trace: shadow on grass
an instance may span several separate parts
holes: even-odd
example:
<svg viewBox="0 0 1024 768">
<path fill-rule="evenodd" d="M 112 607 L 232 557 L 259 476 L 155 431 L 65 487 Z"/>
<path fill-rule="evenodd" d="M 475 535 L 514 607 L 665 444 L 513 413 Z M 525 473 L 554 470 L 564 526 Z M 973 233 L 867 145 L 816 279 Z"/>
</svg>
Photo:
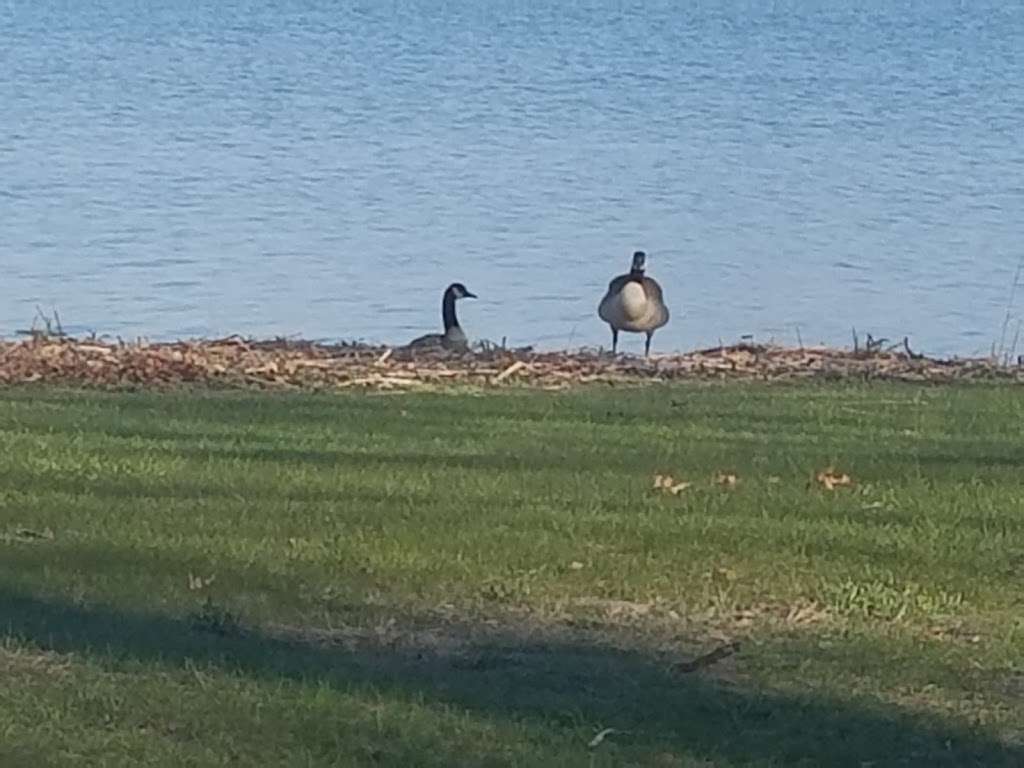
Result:
<svg viewBox="0 0 1024 768">
<path fill-rule="evenodd" d="M 24 766 L 32 766 L 32 768 L 43 768 L 54 764 L 36 751 L 25 747 L 0 743 L 0 764 L 6 768 L 20 768 Z"/>
<path fill-rule="evenodd" d="M 580 738 L 580 726 L 613 727 L 625 733 L 606 749 L 620 750 L 623 761 L 667 753 L 731 765 L 755 763 L 783 766 L 832 765 L 1024 766 L 1024 749 L 997 741 L 983 734 L 889 707 L 863 705 L 841 700 L 757 690 L 705 675 L 674 676 L 654 654 L 613 649 L 590 640 L 558 638 L 538 640 L 527 633 L 500 635 L 446 623 L 441 634 L 417 635 L 402 643 L 253 629 L 218 634 L 190 620 L 91 607 L 0 589 L 0 626 L 4 635 L 49 651 L 92 655 L 108 664 L 140 662 L 173 669 L 198 664 L 264 681 L 288 681 L 374 697 L 384 693 L 546 729 L 585 750 Z"/>
</svg>

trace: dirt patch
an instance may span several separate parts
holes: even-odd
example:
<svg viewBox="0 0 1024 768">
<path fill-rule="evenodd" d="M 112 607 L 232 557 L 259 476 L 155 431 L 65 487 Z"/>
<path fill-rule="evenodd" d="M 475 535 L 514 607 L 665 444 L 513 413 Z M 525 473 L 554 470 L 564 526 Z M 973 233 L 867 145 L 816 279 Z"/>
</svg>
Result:
<svg viewBox="0 0 1024 768">
<path fill-rule="evenodd" d="M 305 390 L 361 388 L 377 390 L 442 389 L 455 386 L 496 387 L 515 385 L 555 390 L 588 383 L 620 384 L 688 380 L 886 379 L 925 382 L 992 380 L 1024 383 L 1024 366 L 1005 366 L 992 359 L 930 359 L 903 348 L 838 349 L 821 347 L 795 349 L 768 345 L 740 344 L 644 359 L 589 350 L 569 352 L 537 352 L 530 348 L 510 349 L 484 345 L 467 354 L 414 353 L 407 349 L 354 344 L 332 344 L 285 340 L 261 341 L 236 337 L 163 343 L 129 343 L 38 335 L 22 341 L 0 342 L 0 384 L 43 382 L 103 388 L 164 388 L 187 385 L 232 388 L 301 389 Z"/>
<path fill-rule="evenodd" d="M 716 632 L 681 631 L 681 626 L 652 621 L 647 625 L 593 622 L 584 624 L 563 618 L 524 611 L 512 611 L 500 617 L 476 617 L 439 613 L 427 620 L 421 617 L 413 623 L 392 618 L 370 626 L 352 625 L 327 629 L 301 626 L 277 625 L 259 628 L 259 632 L 291 644 L 341 648 L 354 654 L 376 656 L 398 666 L 405 664 L 471 671 L 481 671 L 524 666 L 532 668 L 563 665 L 598 668 L 616 658 L 644 658 L 670 674 L 699 672 L 725 679 L 735 677 L 740 645 Z"/>
</svg>

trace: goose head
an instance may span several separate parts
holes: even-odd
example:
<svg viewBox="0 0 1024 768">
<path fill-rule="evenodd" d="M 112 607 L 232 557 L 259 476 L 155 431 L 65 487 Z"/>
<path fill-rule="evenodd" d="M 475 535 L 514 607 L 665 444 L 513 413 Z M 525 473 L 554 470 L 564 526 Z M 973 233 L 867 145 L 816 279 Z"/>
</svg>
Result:
<svg viewBox="0 0 1024 768">
<path fill-rule="evenodd" d="M 641 274 L 645 271 L 646 263 L 646 252 L 638 250 L 634 252 L 632 262 L 631 272 L 635 274 Z"/>
<path fill-rule="evenodd" d="M 471 292 L 461 283 L 453 283 L 447 288 L 446 293 L 454 299 L 473 298 L 477 298 L 477 296 Z"/>
</svg>

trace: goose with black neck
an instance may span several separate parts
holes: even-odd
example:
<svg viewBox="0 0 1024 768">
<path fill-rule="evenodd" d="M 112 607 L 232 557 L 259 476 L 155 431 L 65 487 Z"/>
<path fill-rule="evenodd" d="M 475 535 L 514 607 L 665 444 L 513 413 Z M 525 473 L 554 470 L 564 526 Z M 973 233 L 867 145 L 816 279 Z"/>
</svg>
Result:
<svg viewBox="0 0 1024 768">
<path fill-rule="evenodd" d="M 442 316 L 444 332 L 440 334 L 428 334 L 418 337 L 408 344 L 408 348 L 414 350 L 431 350 L 466 351 L 468 347 L 468 340 L 465 333 L 459 323 L 456 310 L 456 301 L 465 298 L 478 298 L 462 284 L 457 282 L 448 286 L 443 295 L 442 302 Z"/>
<path fill-rule="evenodd" d="M 612 353 L 617 353 L 618 335 L 620 331 L 642 333 L 646 334 L 645 356 L 649 355 L 652 338 L 655 331 L 669 321 L 669 311 L 664 301 L 662 289 L 658 282 L 646 275 L 646 252 L 635 251 L 630 272 L 613 278 L 598 308 L 598 316 L 610 326 L 612 333 Z"/>
</svg>

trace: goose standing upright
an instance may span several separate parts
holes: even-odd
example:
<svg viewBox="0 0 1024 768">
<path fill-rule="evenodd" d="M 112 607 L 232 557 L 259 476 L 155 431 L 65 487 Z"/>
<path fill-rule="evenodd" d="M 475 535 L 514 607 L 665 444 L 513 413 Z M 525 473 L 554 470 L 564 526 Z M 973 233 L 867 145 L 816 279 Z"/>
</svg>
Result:
<svg viewBox="0 0 1024 768">
<path fill-rule="evenodd" d="M 599 317 L 611 326 L 613 343 L 613 354 L 617 351 L 618 331 L 646 333 L 645 356 L 649 355 L 652 337 L 655 331 L 669 321 L 669 311 L 664 302 L 661 286 L 653 279 L 645 275 L 646 255 L 644 251 L 636 251 L 633 255 L 632 267 L 629 273 L 615 277 L 610 283 L 607 292 L 601 301 L 598 310 Z"/>
<path fill-rule="evenodd" d="M 416 338 L 407 346 L 411 349 L 424 349 L 441 348 L 454 351 L 463 351 L 468 349 L 468 340 L 458 321 L 455 306 L 456 300 L 466 298 L 478 298 L 461 283 L 452 283 L 444 292 L 442 300 L 442 316 L 444 328 L 444 334 L 429 334 Z"/>
</svg>

